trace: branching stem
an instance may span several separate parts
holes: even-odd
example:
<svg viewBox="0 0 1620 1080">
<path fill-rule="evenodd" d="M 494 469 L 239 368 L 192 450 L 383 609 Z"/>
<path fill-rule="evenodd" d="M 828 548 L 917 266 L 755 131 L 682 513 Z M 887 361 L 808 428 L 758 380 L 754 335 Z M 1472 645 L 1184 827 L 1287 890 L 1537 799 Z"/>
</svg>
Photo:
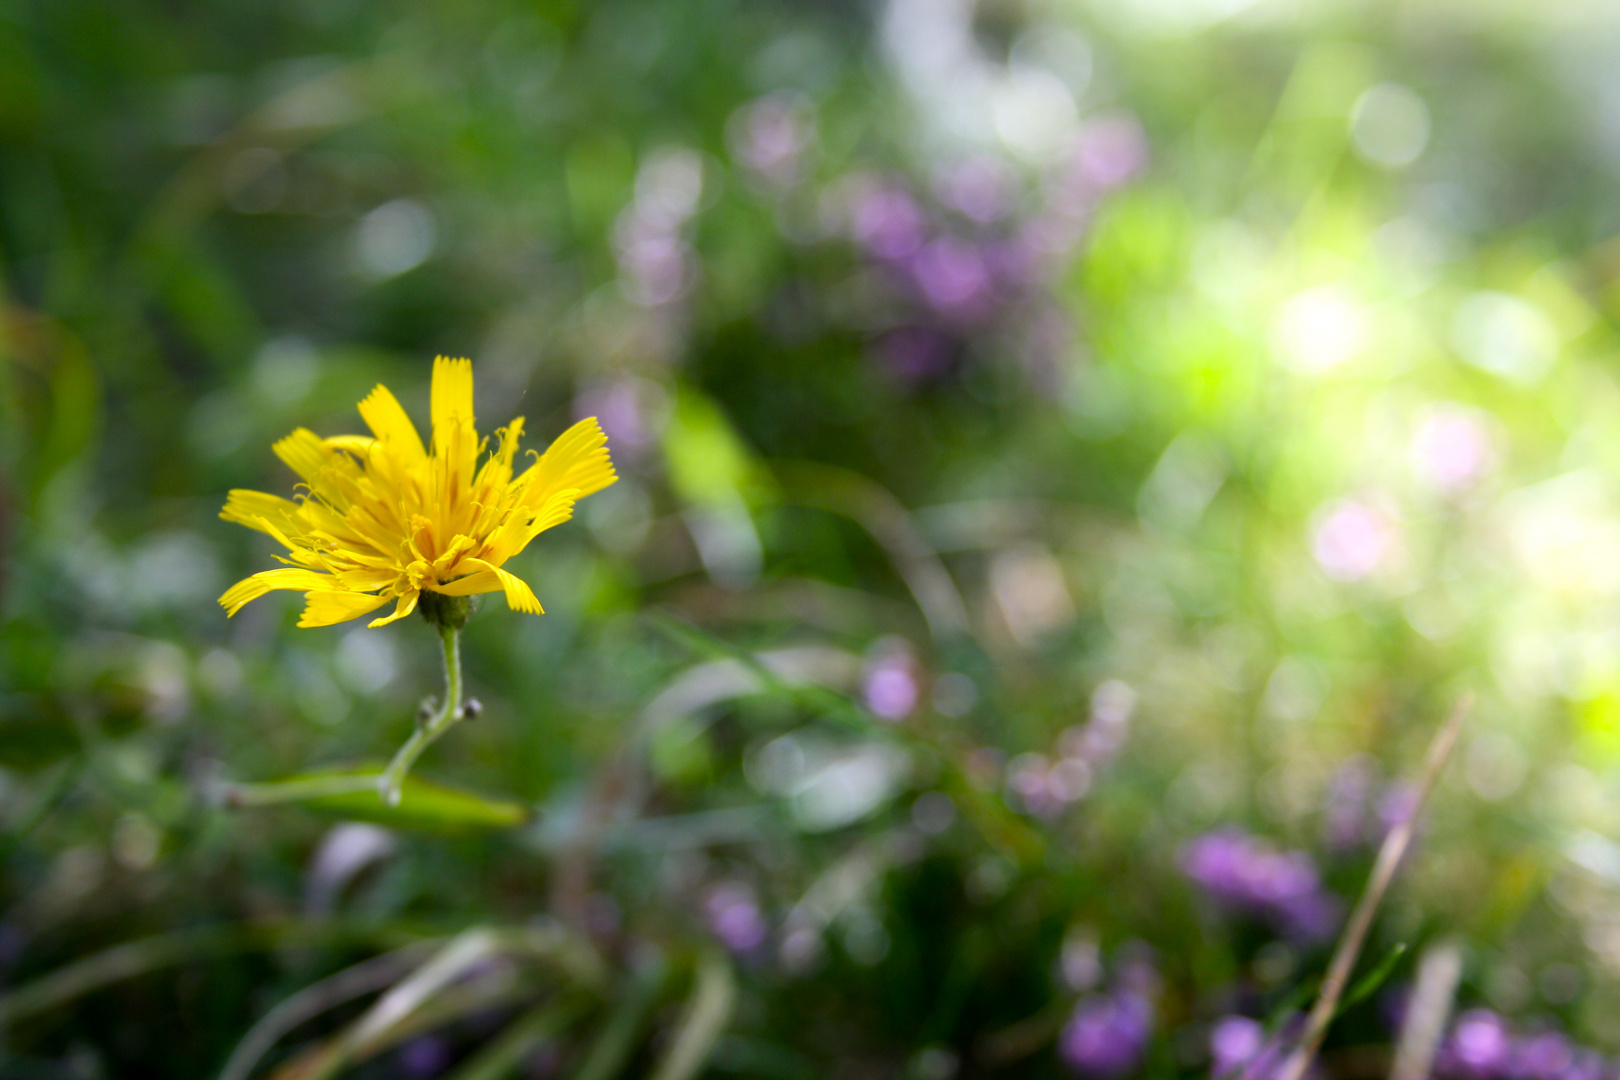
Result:
<svg viewBox="0 0 1620 1080">
<path fill-rule="evenodd" d="M 446 694 L 441 707 L 418 725 L 409 738 L 396 753 L 376 782 L 378 794 L 386 805 L 397 806 L 401 797 L 404 779 L 420 755 L 458 721 L 463 718 L 461 665 L 459 643 L 459 629 L 439 623 L 445 666 Z"/>
</svg>

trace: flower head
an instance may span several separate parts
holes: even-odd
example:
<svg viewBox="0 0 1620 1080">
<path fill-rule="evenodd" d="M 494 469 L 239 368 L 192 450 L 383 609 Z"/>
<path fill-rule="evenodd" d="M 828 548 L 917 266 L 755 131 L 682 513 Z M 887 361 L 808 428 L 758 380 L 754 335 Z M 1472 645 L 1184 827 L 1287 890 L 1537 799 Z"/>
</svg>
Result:
<svg viewBox="0 0 1620 1080">
<path fill-rule="evenodd" d="M 1314 862 L 1303 852 L 1280 852 L 1259 839 L 1240 832 L 1228 830 L 1203 835 L 1187 845 L 1180 856 L 1184 875 L 1223 905 L 1264 917 L 1289 937 L 1310 943 L 1331 937 L 1341 915 L 1339 900 L 1323 887 Z"/>
<path fill-rule="evenodd" d="M 1088 996 L 1076 1006 L 1059 1038 L 1059 1055 L 1078 1074 L 1107 1080 L 1125 1076 L 1135 1071 L 1141 1063 L 1154 1025 L 1152 1005 L 1145 995 L 1130 991 Z"/>
<path fill-rule="evenodd" d="M 232 586 L 219 600 L 229 615 L 273 589 L 304 591 L 306 602 L 299 627 L 327 626 L 363 615 L 398 597 L 395 611 L 368 624 L 375 627 L 410 615 L 424 591 L 457 598 L 501 590 L 512 609 L 537 614 L 543 610 L 528 584 L 501 567 L 544 530 L 570 519 L 575 501 L 615 482 L 603 432 L 593 417 L 573 425 L 523 472 L 514 477 L 514 457 L 524 424 L 521 416 L 496 433 L 498 442 L 492 453 L 474 427 L 472 369 L 468 359 L 435 359 L 431 392 L 432 438 L 429 449 L 392 393 L 379 384 L 358 406 L 373 436 L 348 435 L 323 438 L 302 427 L 274 445 L 274 452 L 301 477 L 303 491 L 295 501 L 256 491 L 231 490 L 221 517 L 267 533 L 290 550 L 283 568 L 258 573 Z"/>
</svg>

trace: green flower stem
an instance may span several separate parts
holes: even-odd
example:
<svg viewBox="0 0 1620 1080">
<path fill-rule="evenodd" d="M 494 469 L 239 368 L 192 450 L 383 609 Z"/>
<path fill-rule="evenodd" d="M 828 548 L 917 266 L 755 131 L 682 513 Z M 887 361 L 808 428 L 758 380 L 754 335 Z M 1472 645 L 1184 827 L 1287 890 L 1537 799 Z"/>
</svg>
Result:
<svg viewBox="0 0 1620 1080">
<path fill-rule="evenodd" d="M 446 682 L 445 700 L 441 709 L 419 724 L 408 740 L 398 750 L 383 773 L 376 780 L 376 789 L 386 806 L 397 806 L 400 801 L 404 779 L 415 762 L 427 748 L 463 717 L 461 665 L 459 645 L 459 629 L 438 622 L 444 655 Z"/>
</svg>

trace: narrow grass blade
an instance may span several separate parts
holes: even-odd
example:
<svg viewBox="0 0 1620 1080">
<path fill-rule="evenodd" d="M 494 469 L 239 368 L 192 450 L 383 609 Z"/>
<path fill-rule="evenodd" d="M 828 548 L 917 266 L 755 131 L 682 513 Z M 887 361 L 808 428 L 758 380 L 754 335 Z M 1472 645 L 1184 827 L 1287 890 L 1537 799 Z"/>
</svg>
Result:
<svg viewBox="0 0 1620 1080">
<path fill-rule="evenodd" d="M 651 1080 L 691 1080 L 701 1069 L 730 1019 L 735 1002 L 736 986 L 730 963 L 718 953 L 709 953 L 699 962 L 693 994 L 672 1044 L 652 1075 Z"/>
</svg>

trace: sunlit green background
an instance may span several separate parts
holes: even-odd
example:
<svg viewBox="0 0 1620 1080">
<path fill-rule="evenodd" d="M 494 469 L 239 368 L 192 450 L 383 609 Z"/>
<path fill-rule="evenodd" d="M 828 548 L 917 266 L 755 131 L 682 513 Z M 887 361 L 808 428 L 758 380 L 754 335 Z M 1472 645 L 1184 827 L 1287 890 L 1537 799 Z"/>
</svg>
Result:
<svg viewBox="0 0 1620 1080">
<path fill-rule="evenodd" d="M 1596 3 L 950 0 L 155 3 L 11 1 L 0 14 L 0 1076 L 164 1077 L 225 1076 L 914 1078 L 1075 1076 L 1060 1035 L 1073 1007 L 1151 965 L 1152 1034 L 1128 1076 L 1209 1076 L 1211 1023 L 1230 1013 L 1271 1021 L 1307 1000 L 1331 946 L 1219 908 L 1182 871 L 1188 841 L 1230 827 L 1310 856 L 1347 905 L 1441 715 L 1466 690 L 1478 701 L 1362 965 L 1411 947 L 1329 1036 L 1324 1077 L 1384 1076 L 1417 957 L 1455 946 L 1464 963 L 1456 1003 L 1620 1054 L 1620 10 Z M 430 627 L 295 629 L 299 599 L 276 593 L 227 621 L 214 599 L 235 579 L 273 565 L 267 538 L 216 519 L 228 488 L 293 489 L 269 445 L 294 427 L 357 432 L 356 402 L 380 380 L 423 422 L 433 356 L 470 356 L 484 430 L 524 414 L 537 450 L 579 416 L 601 417 L 621 478 L 516 560 L 548 614 L 516 615 L 492 596 L 465 635 L 469 683 L 485 711 L 432 748 L 417 773 L 467 799 L 227 809 L 230 785 L 385 760 L 441 677 Z M 428 986 L 419 965 L 453 939 L 450 975 Z"/>
</svg>

